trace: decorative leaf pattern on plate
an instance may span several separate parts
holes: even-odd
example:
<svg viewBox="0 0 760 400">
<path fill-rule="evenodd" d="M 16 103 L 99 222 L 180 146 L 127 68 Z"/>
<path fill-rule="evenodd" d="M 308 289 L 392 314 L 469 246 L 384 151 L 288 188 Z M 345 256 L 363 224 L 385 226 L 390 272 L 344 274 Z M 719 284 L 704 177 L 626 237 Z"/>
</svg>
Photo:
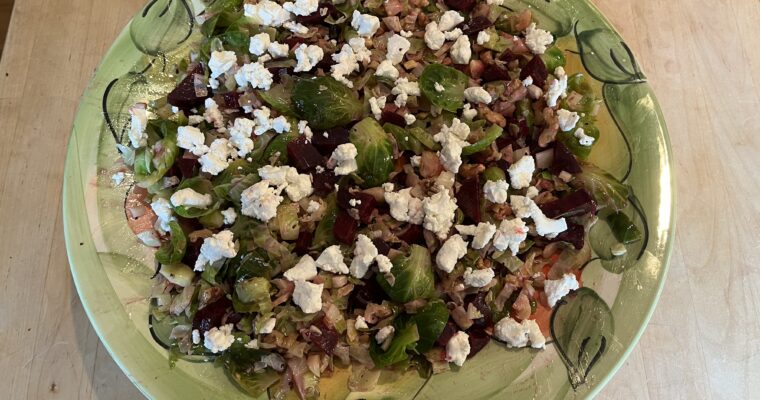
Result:
<svg viewBox="0 0 760 400">
<path fill-rule="evenodd" d="M 149 55 L 156 56 L 169 52 L 177 48 L 191 36 L 195 23 L 192 9 L 186 0 L 151 0 L 133 20 L 130 25 L 130 36 L 135 46 L 142 52 Z"/>
<path fill-rule="evenodd" d="M 555 308 L 551 318 L 551 333 L 561 358 L 568 368 L 568 375 L 572 386 L 576 389 L 586 382 L 591 370 L 599 359 L 603 355 L 614 335 L 614 320 L 608 305 L 591 289 L 584 287 L 570 294 L 561 300 Z"/>
<path fill-rule="evenodd" d="M 618 34 L 606 27 L 595 28 L 581 31 L 577 22 L 575 27 L 578 49 L 582 58 L 584 66 L 591 76 L 602 82 L 609 83 L 633 83 L 644 82 L 646 78 L 640 69 L 631 50 Z"/>
<path fill-rule="evenodd" d="M 625 269 L 634 265 L 642 256 L 649 241 L 648 223 L 638 199 L 632 194 L 628 200 L 628 205 L 625 209 L 615 212 L 611 210 L 605 210 L 599 213 L 599 220 L 591 229 L 589 233 L 589 243 L 605 269 L 613 273 L 622 273 Z M 620 245 L 625 246 L 626 253 L 618 256 L 612 255 L 612 247 Z"/>
</svg>

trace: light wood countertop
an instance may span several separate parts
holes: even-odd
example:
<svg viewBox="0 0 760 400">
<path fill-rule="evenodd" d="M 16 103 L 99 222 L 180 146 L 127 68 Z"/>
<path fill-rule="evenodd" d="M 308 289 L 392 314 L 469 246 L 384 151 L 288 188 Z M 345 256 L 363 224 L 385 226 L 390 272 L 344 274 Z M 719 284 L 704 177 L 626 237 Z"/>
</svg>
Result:
<svg viewBox="0 0 760 400">
<path fill-rule="evenodd" d="M 760 226 L 760 54 L 760 0 L 639 0 L 594 0 L 631 46 L 658 96 L 670 130 L 674 154 L 677 185 L 677 234 L 669 276 L 660 302 L 646 332 L 626 363 L 599 397 L 605 399 L 760 399 L 760 236 L 754 226 Z M 64 247 L 61 207 L 61 189 L 67 141 L 81 94 L 101 57 L 144 0 L 16 0 L 0 69 L 0 285 L 0 398 L 136 399 L 141 396 L 107 354 L 90 325 L 73 286 Z"/>
</svg>

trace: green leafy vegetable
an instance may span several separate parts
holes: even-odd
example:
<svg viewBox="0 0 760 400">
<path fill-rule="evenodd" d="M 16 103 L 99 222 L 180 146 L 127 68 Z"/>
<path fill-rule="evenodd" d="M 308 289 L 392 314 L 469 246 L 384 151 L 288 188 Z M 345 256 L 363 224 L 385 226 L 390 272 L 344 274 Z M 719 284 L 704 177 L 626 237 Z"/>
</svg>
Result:
<svg viewBox="0 0 760 400">
<path fill-rule="evenodd" d="M 487 31 L 490 36 L 489 40 L 485 43 L 483 45 L 485 48 L 501 53 L 508 49 L 512 47 L 511 41 L 502 36 L 498 30 L 490 27 Z"/>
<path fill-rule="evenodd" d="M 292 128 L 289 132 L 276 135 L 268 142 L 266 149 L 263 153 L 262 160 L 266 162 L 276 154 L 279 153 L 278 161 L 283 164 L 287 164 L 288 160 L 287 147 L 288 143 L 299 136 L 297 130 Z M 298 122 L 293 120 L 289 120 L 291 127 L 295 127 Z"/>
<path fill-rule="evenodd" d="M 435 294 L 435 281 L 430 253 L 427 249 L 418 245 L 411 245 L 409 256 L 397 256 L 392 261 L 393 266 L 391 272 L 395 278 L 395 282 L 392 286 L 383 275 L 377 274 L 377 281 L 388 295 L 395 301 L 401 303 L 405 303 L 417 299 L 425 299 L 429 298 Z"/>
<path fill-rule="evenodd" d="M 219 203 L 216 199 L 216 195 L 213 189 L 213 184 L 208 180 L 202 177 L 198 176 L 184 180 L 178 185 L 177 190 L 189 188 L 201 194 L 208 194 L 212 196 L 212 205 L 204 209 L 186 206 L 178 206 L 174 207 L 174 211 L 179 215 L 186 218 L 197 218 L 212 213 L 218 208 Z"/>
<path fill-rule="evenodd" d="M 631 219 L 625 214 L 621 212 L 614 212 L 616 213 L 611 213 L 605 217 L 605 219 L 617 240 L 624 244 L 631 244 L 640 241 L 643 237 L 642 233 Z"/>
<path fill-rule="evenodd" d="M 409 316 L 410 322 L 416 324 L 419 336 L 419 340 L 415 349 L 418 354 L 422 354 L 430 350 L 442 332 L 449 318 L 449 311 L 445 304 L 442 300 L 436 300 L 430 302 L 415 314 Z"/>
<path fill-rule="evenodd" d="M 281 239 L 286 240 L 295 240 L 299 237 L 300 225 L 298 215 L 300 208 L 299 203 L 289 203 L 287 204 L 281 204 L 277 209 L 276 218 L 277 226 Z"/>
<path fill-rule="evenodd" d="M 294 112 L 292 108 L 292 102 L 291 95 L 294 87 L 292 79 L 283 83 L 272 85 L 270 89 L 265 91 L 263 90 L 257 90 L 257 96 L 273 109 L 283 114 L 290 116 L 295 116 Z"/>
<path fill-rule="evenodd" d="M 468 146 L 463 148 L 462 155 L 471 155 L 487 149 L 492 143 L 502 135 L 503 129 L 497 125 L 493 125 L 487 129 L 483 138 L 472 144 Z"/>
<path fill-rule="evenodd" d="M 249 340 L 235 340 L 228 350 L 223 353 L 221 357 L 222 364 L 236 383 L 248 394 L 257 398 L 264 394 L 269 387 L 276 383 L 279 379 L 279 374 L 275 371 L 269 368 L 255 372 L 253 368 L 254 363 L 260 361 L 268 352 L 256 349 L 250 349 L 244 346 Z"/>
<path fill-rule="evenodd" d="M 506 175 L 503 169 L 499 167 L 495 166 L 491 166 L 486 169 L 483 173 L 483 178 L 487 181 L 493 181 L 506 180 Z"/>
<path fill-rule="evenodd" d="M 413 136 L 405 129 L 393 124 L 387 123 L 383 125 L 383 129 L 387 132 L 393 135 L 400 150 L 405 151 L 411 151 L 417 154 L 421 154 L 424 149 L 422 143 Z"/>
<path fill-rule="evenodd" d="M 179 263 L 184 256 L 186 250 L 187 240 L 183 231 L 179 224 L 175 221 L 171 221 L 169 224 L 171 235 L 171 240 L 163 244 L 155 254 L 156 260 L 160 263 L 166 265 Z"/>
<path fill-rule="evenodd" d="M 339 126 L 345 125 L 360 118 L 363 111 L 363 104 L 359 101 L 356 92 L 331 77 L 319 77 L 312 79 L 300 79 L 295 83 L 291 100 L 294 109 L 299 118 L 307 120 L 312 129 L 324 130 Z"/>
<path fill-rule="evenodd" d="M 412 127 L 407 130 L 410 135 L 421 143 L 427 148 L 431 150 L 436 151 L 440 150 L 441 148 L 440 144 L 434 141 L 433 136 L 429 131 L 423 128 L 419 127 Z"/>
<path fill-rule="evenodd" d="M 395 334 L 387 351 L 383 351 L 375 339 L 370 341 L 370 355 L 374 363 L 377 368 L 383 368 L 404 361 L 408 359 L 407 351 L 415 350 L 415 345 L 419 339 L 419 332 L 416 324 L 412 323 L 407 323 L 403 326 L 396 328 Z"/>
<path fill-rule="evenodd" d="M 150 148 L 142 148 L 136 152 L 134 169 L 135 173 L 135 180 L 140 187 L 147 188 L 161 180 L 174 163 L 179 152 L 177 144 L 177 125 L 169 121 L 161 121 L 159 127 L 162 137 Z"/>
<path fill-rule="evenodd" d="M 363 179 L 362 186 L 367 188 L 379 186 L 387 181 L 390 173 L 394 167 L 392 146 L 386 135 L 386 133 L 376 120 L 369 116 L 353 126 L 350 132 L 349 139 L 356 147 L 358 152 L 356 159 L 358 166 L 358 175 Z"/>
<path fill-rule="evenodd" d="M 584 146 L 579 143 L 579 139 L 574 136 L 574 131 L 569 132 L 559 132 L 556 139 L 561 142 L 577 157 L 582 160 L 586 160 L 589 156 L 594 146 Z M 594 138 L 596 143 L 600 136 L 600 133 L 593 121 L 589 121 L 584 118 L 579 122 L 576 128 L 583 128 L 585 134 Z"/>
<path fill-rule="evenodd" d="M 628 199 L 631 193 L 630 187 L 620 182 L 610 174 L 598 167 L 589 163 L 582 164 L 582 173 L 578 174 L 573 182 L 573 186 L 585 188 L 592 196 L 600 208 L 608 207 L 612 210 L 618 212 L 624 210 L 628 204 Z"/>
<path fill-rule="evenodd" d="M 425 67 L 419 79 L 419 84 L 421 92 L 432 104 L 451 112 L 455 112 L 464 105 L 464 91 L 468 82 L 468 77 L 463 73 L 454 68 L 438 64 L 430 64 Z M 436 90 L 436 84 L 443 87 L 443 91 Z"/>
<path fill-rule="evenodd" d="M 269 292 L 271 288 L 268 278 L 254 277 L 235 284 L 235 296 L 233 296 L 233 304 L 236 311 L 241 312 L 270 312 L 272 309 L 272 304 Z"/>
<path fill-rule="evenodd" d="M 553 46 L 546 51 L 541 57 L 541 58 L 546 66 L 547 71 L 553 72 L 556 68 L 560 67 L 564 67 L 566 64 L 566 60 L 563 51 L 556 46 Z"/>
<path fill-rule="evenodd" d="M 333 235 L 333 228 L 338 214 L 338 210 L 336 202 L 336 196 L 333 191 L 325 200 L 325 204 L 326 210 L 323 218 L 317 226 L 314 235 L 312 249 L 319 249 L 326 247 L 335 243 L 335 239 Z"/>
<path fill-rule="evenodd" d="M 186 287 L 191 284 L 195 274 L 191 268 L 183 264 L 173 263 L 175 264 L 163 264 L 159 272 L 170 282 L 181 287 Z"/>
</svg>

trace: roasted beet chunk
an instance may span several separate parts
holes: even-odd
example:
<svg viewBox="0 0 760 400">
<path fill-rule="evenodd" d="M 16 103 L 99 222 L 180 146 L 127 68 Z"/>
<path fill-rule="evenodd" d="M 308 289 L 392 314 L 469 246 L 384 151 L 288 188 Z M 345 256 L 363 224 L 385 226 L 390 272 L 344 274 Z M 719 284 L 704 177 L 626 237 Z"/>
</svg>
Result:
<svg viewBox="0 0 760 400">
<path fill-rule="evenodd" d="M 171 93 L 170 91 L 167 99 L 168 103 L 186 112 L 193 108 L 203 105 L 205 100 L 206 96 L 200 97 L 196 95 L 194 82 L 196 73 L 201 75 L 204 73 L 202 65 L 196 65 Z"/>
<path fill-rule="evenodd" d="M 311 144 L 315 146 L 319 151 L 322 154 L 329 157 L 338 146 L 349 142 L 349 130 L 343 127 L 335 127 L 323 133 L 317 133 L 315 132 L 311 140 Z"/>
<path fill-rule="evenodd" d="M 475 5 L 475 0 L 444 0 L 445 4 L 449 7 L 455 10 L 460 11 L 466 12 L 471 10 Z"/>
<path fill-rule="evenodd" d="M 403 116 L 396 112 L 382 111 L 381 116 L 381 120 L 379 121 L 383 124 L 386 123 L 390 123 L 402 127 L 406 127 L 406 122 Z"/>
<path fill-rule="evenodd" d="M 357 285 L 355 289 L 351 293 L 349 297 L 349 309 L 353 310 L 355 308 L 366 309 L 367 305 L 371 303 L 380 304 L 383 300 L 385 298 L 383 289 L 380 286 L 375 279 L 365 279 L 362 285 Z"/>
<path fill-rule="evenodd" d="M 207 305 L 203 308 L 197 311 L 193 319 L 193 328 L 200 331 L 201 335 L 213 327 L 219 327 L 222 323 L 224 317 L 227 312 L 232 306 L 232 302 L 223 295 L 220 299 L 213 303 Z"/>
<path fill-rule="evenodd" d="M 295 244 L 294 252 L 300 256 L 307 254 L 312 243 L 313 237 L 313 233 L 307 230 L 301 230 Z"/>
<path fill-rule="evenodd" d="M 317 149 L 311 144 L 307 140 L 305 136 L 300 136 L 288 143 L 287 148 L 288 158 L 291 164 L 300 172 L 309 171 L 315 168 L 316 166 L 324 164 L 324 159 Z"/>
<path fill-rule="evenodd" d="M 240 98 L 242 94 L 236 91 L 231 91 L 225 93 L 221 95 L 223 100 L 223 105 L 222 103 L 223 108 L 236 110 L 241 108 L 239 101 Z"/>
<path fill-rule="evenodd" d="M 472 328 L 467 331 L 469 343 L 471 349 L 468 358 L 472 358 L 473 357 L 486 346 L 491 339 L 491 337 L 484 329 L 480 328 Z"/>
<path fill-rule="evenodd" d="M 488 82 L 500 80 L 510 80 L 509 72 L 506 67 L 495 64 L 487 64 L 481 76 L 481 77 L 484 82 Z"/>
<path fill-rule="evenodd" d="M 572 223 L 568 223 L 568 229 L 558 235 L 553 241 L 561 241 L 569 243 L 575 248 L 579 250 L 583 248 L 585 241 L 585 233 L 584 229 L 582 225 Z"/>
<path fill-rule="evenodd" d="M 467 35 L 475 34 L 488 28 L 493 25 L 492 21 L 488 18 L 484 16 L 475 16 L 465 25 L 463 29 L 463 33 Z"/>
<path fill-rule="evenodd" d="M 597 208 L 595 201 L 585 189 L 580 189 L 554 201 L 540 205 L 541 209 L 547 217 L 552 218 L 570 217 L 590 213 L 595 213 Z"/>
<path fill-rule="evenodd" d="M 533 80 L 533 84 L 539 87 L 543 87 L 548 77 L 548 72 L 544 63 L 540 56 L 534 56 L 525 66 L 520 73 L 520 79 L 525 80 L 529 75 Z"/>
<path fill-rule="evenodd" d="M 391 247 L 383 240 L 379 238 L 377 238 L 372 240 L 373 243 L 377 249 L 379 254 L 387 256 L 389 254 Z"/>
<path fill-rule="evenodd" d="M 320 172 L 314 171 L 311 173 L 312 177 L 312 185 L 314 189 L 315 194 L 320 195 L 326 195 L 335 190 L 334 187 L 338 180 L 338 177 L 330 170 L 323 170 Z"/>
<path fill-rule="evenodd" d="M 463 181 L 459 190 L 456 194 L 457 202 L 458 206 L 463 212 L 466 218 L 469 218 L 472 222 L 477 224 L 481 222 L 481 209 L 482 191 L 480 186 L 479 175 Z"/>
<path fill-rule="evenodd" d="M 336 348 L 340 335 L 334 328 L 328 327 L 323 320 L 318 321 L 320 322 L 314 324 L 309 328 L 302 329 L 301 334 L 304 338 L 326 354 L 331 356 Z"/>
<path fill-rule="evenodd" d="M 361 222 L 365 224 L 369 224 L 372 219 L 373 212 L 377 207 L 377 203 L 374 197 L 370 195 L 365 193 L 360 192 L 355 194 L 352 196 L 356 199 L 354 209 L 358 210 L 358 216 Z"/>
<path fill-rule="evenodd" d="M 465 298 L 465 302 L 467 305 L 472 304 L 484 317 L 476 319 L 474 321 L 473 327 L 478 327 L 484 329 L 492 327 L 493 323 L 492 318 L 492 312 L 490 308 L 487 304 L 485 299 L 487 292 L 480 292 L 473 295 L 469 295 Z"/>
<path fill-rule="evenodd" d="M 333 226 L 333 234 L 336 239 L 342 243 L 350 245 L 354 243 L 358 228 L 357 221 L 352 218 L 346 211 L 340 210 Z"/>
<path fill-rule="evenodd" d="M 459 329 L 457 325 L 453 321 L 449 320 L 441 333 L 437 339 L 436 344 L 442 347 L 446 346 L 453 335 L 457 333 Z"/>
<path fill-rule="evenodd" d="M 554 141 L 554 155 L 551 167 L 550 169 L 553 174 L 558 175 L 563 171 L 573 174 L 582 172 L 581 166 L 572 152 L 563 144 L 559 141 Z"/>
<path fill-rule="evenodd" d="M 402 231 L 396 234 L 397 237 L 408 244 L 416 244 L 425 245 L 424 232 L 420 225 L 408 224 Z"/>
</svg>

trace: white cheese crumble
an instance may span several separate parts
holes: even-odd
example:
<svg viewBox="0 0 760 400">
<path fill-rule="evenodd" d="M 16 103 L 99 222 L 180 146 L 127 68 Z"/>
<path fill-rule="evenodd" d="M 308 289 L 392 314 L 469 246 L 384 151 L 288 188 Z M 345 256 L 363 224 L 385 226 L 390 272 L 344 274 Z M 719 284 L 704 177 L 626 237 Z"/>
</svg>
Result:
<svg viewBox="0 0 760 400">
<path fill-rule="evenodd" d="M 579 284 L 574 273 L 566 273 L 561 279 L 555 280 L 546 280 L 544 284 L 544 291 L 546 295 L 548 305 L 553 308 L 557 302 L 572 291 L 579 289 Z"/>
<path fill-rule="evenodd" d="M 577 112 L 572 112 L 568 110 L 563 109 L 559 109 L 556 114 L 559 124 L 561 131 L 566 132 L 570 131 L 575 128 L 578 122 L 580 121 L 580 117 Z"/>
<path fill-rule="evenodd" d="M 364 278 L 370 266 L 378 255 L 378 250 L 371 240 L 365 234 L 359 234 L 357 240 L 354 251 L 354 257 L 352 260 L 350 267 L 350 272 L 353 277 L 360 279 Z"/>
<path fill-rule="evenodd" d="M 244 12 L 245 16 L 251 19 L 256 23 L 265 26 L 279 27 L 285 22 L 291 19 L 292 15 L 279 4 L 270 0 L 262 0 L 255 4 L 244 4 Z"/>
<path fill-rule="evenodd" d="M 304 255 L 296 264 L 296 265 L 284 272 L 284 276 L 288 281 L 307 280 L 314 279 L 318 273 L 315 261 L 310 255 Z"/>
<path fill-rule="evenodd" d="M 222 352 L 229 348 L 234 342 L 235 338 L 232 334 L 233 324 L 227 324 L 218 328 L 214 327 L 205 332 L 204 346 L 214 354 Z"/>
<path fill-rule="evenodd" d="M 531 206 L 533 202 L 529 197 L 513 195 L 510 198 L 510 205 L 512 209 L 514 215 L 518 218 L 529 218 L 532 212 Z"/>
<path fill-rule="evenodd" d="M 507 169 L 510 177 L 511 186 L 515 189 L 521 189 L 530 186 L 530 182 L 532 179 L 535 168 L 535 161 L 533 157 L 529 155 L 525 155 Z"/>
<path fill-rule="evenodd" d="M 145 131 L 148 123 L 148 113 L 144 104 L 139 103 L 129 108 L 129 112 L 131 117 L 130 128 L 128 134 L 132 147 L 137 148 L 147 145 L 147 135 Z"/>
<path fill-rule="evenodd" d="M 484 30 L 479 32 L 477 36 L 476 41 L 477 44 L 482 46 L 490 41 L 491 37 L 489 33 Z"/>
<path fill-rule="evenodd" d="M 303 35 L 307 34 L 309 30 L 307 27 L 302 24 L 292 21 L 285 21 L 282 26 L 287 29 L 294 33 L 299 35 Z"/>
<path fill-rule="evenodd" d="M 442 240 L 446 238 L 450 229 L 453 224 L 453 220 L 457 207 L 456 200 L 451 197 L 446 189 L 434 195 L 423 199 L 423 209 L 425 214 L 423 227 L 432 232 L 436 233 L 437 237 Z"/>
<path fill-rule="evenodd" d="M 393 64 L 390 60 L 383 60 L 378 66 L 374 75 L 387 78 L 395 80 L 399 77 L 399 72 L 397 68 Z"/>
<path fill-rule="evenodd" d="M 408 100 L 409 96 L 420 96 L 421 93 L 418 82 L 411 82 L 406 78 L 399 78 L 395 81 L 395 85 L 392 89 L 391 93 L 396 96 L 394 103 L 399 107 L 404 107 Z"/>
<path fill-rule="evenodd" d="M 473 287 L 478 288 L 483 287 L 490 283 L 493 278 L 494 278 L 495 274 L 493 269 L 489 268 L 477 270 L 472 270 L 474 269 L 468 267 L 465 271 L 463 276 L 464 280 L 464 284 L 469 287 Z"/>
<path fill-rule="evenodd" d="M 486 199 L 493 203 L 499 204 L 503 204 L 507 202 L 508 198 L 508 194 L 509 184 L 504 180 L 499 180 L 497 181 L 487 181 L 484 185 L 483 189 Z"/>
<path fill-rule="evenodd" d="M 213 264 L 225 258 L 234 258 L 237 254 L 237 246 L 235 245 L 233 233 L 228 230 L 224 230 L 205 239 L 200 249 L 200 253 L 193 268 L 197 271 L 203 271 L 207 265 Z"/>
<path fill-rule="evenodd" d="M 177 137 L 177 145 L 181 148 L 189 151 L 196 156 L 200 156 L 206 153 L 210 149 L 204 144 L 205 140 L 205 136 L 198 128 L 190 126 L 182 126 L 178 128 Z"/>
<path fill-rule="evenodd" d="M 555 78 L 550 82 L 550 86 L 545 94 L 545 98 L 549 107 L 556 107 L 558 103 L 559 98 L 563 98 L 567 96 L 568 77 L 563 67 L 557 67 L 554 72 Z"/>
<path fill-rule="evenodd" d="M 393 266 L 391 261 L 387 256 L 380 254 L 376 257 L 376 260 L 379 272 L 383 274 L 390 274 Z"/>
<path fill-rule="evenodd" d="M 529 76 L 523 80 L 522 83 L 524 87 L 530 87 L 532 84 L 533 86 L 534 81 L 532 76 Z"/>
<path fill-rule="evenodd" d="M 186 188 L 176 191 L 170 198 L 171 202 L 174 207 L 178 207 L 182 206 L 187 207 L 192 207 L 201 209 L 205 209 L 212 204 L 212 196 L 209 194 L 202 194 L 197 192 L 191 188 Z"/>
<path fill-rule="evenodd" d="M 324 52 L 321 46 L 302 44 L 295 48 L 295 55 L 297 62 L 294 72 L 307 72 L 314 68 L 324 57 Z"/>
<path fill-rule="evenodd" d="M 535 54 L 540 55 L 545 53 L 548 47 L 553 43 L 554 39 L 551 33 L 543 29 L 537 28 L 536 23 L 531 23 L 525 31 L 525 45 Z"/>
<path fill-rule="evenodd" d="M 354 172 L 358 169 L 358 165 L 356 159 L 358 152 L 354 144 L 350 143 L 345 143 L 338 146 L 333 152 L 329 160 L 330 163 L 335 163 L 334 173 L 337 175 L 347 175 Z"/>
<path fill-rule="evenodd" d="M 405 121 L 406 125 L 411 125 L 415 123 L 416 122 L 416 118 L 413 114 L 409 113 L 408 113 L 403 116 L 403 117 Z"/>
<path fill-rule="evenodd" d="M 295 0 L 295 2 L 287 2 L 283 3 L 283 8 L 288 11 L 296 15 L 301 16 L 307 16 L 317 11 L 319 6 L 318 0 Z"/>
<path fill-rule="evenodd" d="M 354 327 L 355 325 L 355 329 L 368 330 L 369 328 L 365 318 L 360 315 L 356 317 Z"/>
<path fill-rule="evenodd" d="M 458 366 L 462 366 L 466 360 L 471 350 L 469 342 L 469 335 L 462 331 L 460 331 L 454 334 L 446 345 L 446 359 L 448 362 L 452 362 Z"/>
<path fill-rule="evenodd" d="M 531 186 L 527 189 L 525 198 L 526 197 L 532 200 L 533 199 L 538 196 L 539 192 L 539 191 L 535 186 Z"/>
<path fill-rule="evenodd" d="M 306 209 L 307 213 L 312 214 L 318 212 L 321 207 L 321 203 L 318 202 L 313 200 L 310 200 Z"/>
<path fill-rule="evenodd" d="M 201 165 L 201 170 L 212 175 L 217 175 L 229 167 L 229 158 L 234 154 L 234 150 L 228 140 L 224 138 L 220 138 L 214 140 L 211 144 L 208 152 L 200 157 L 199 161 Z"/>
<path fill-rule="evenodd" d="M 258 173 L 261 178 L 268 181 L 271 185 L 276 186 L 278 191 L 282 191 L 284 189 L 289 198 L 294 202 L 297 202 L 313 193 L 313 189 L 312 185 L 311 176 L 307 174 L 299 174 L 295 168 L 288 166 L 274 166 L 269 165 L 259 168 Z"/>
<path fill-rule="evenodd" d="M 467 243 L 459 234 L 455 234 L 445 241 L 438 251 L 436 258 L 436 263 L 439 269 L 447 273 L 451 273 L 455 267 L 457 261 L 467 254 Z"/>
<path fill-rule="evenodd" d="M 241 210 L 242 214 L 248 216 L 256 218 L 262 221 L 266 222 L 276 216 L 277 207 L 284 199 L 279 195 L 280 191 L 270 187 L 270 182 L 266 180 L 262 180 L 243 191 L 241 195 Z"/>
<path fill-rule="evenodd" d="M 463 108 L 462 114 L 463 118 L 468 119 L 466 120 L 472 121 L 477 115 L 477 110 L 472 108 L 471 104 L 467 103 L 466 103 Z"/>
<path fill-rule="evenodd" d="M 254 143 L 251 138 L 255 125 L 255 121 L 245 118 L 237 118 L 234 123 L 233 127 L 229 129 L 229 133 L 230 137 L 229 141 L 237 150 L 237 155 L 242 158 L 252 151 L 254 147 Z"/>
<path fill-rule="evenodd" d="M 389 325 L 382 328 L 376 333 L 375 338 L 378 344 L 383 344 L 390 339 L 392 339 L 392 335 L 393 335 L 395 331 L 394 327 Z"/>
<path fill-rule="evenodd" d="M 449 171 L 453 173 L 457 173 L 462 163 L 461 156 L 462 150 L 465 146 L 469 145 L 466 140 L 470 133 L 470 129 L 468 125 L 462 122 L 458 118 L 454 118 L 450 126 L 443 125 L 440 132 L 433 136 L 434 140 L 442 145 L 439 157 L 444 167 Z"/>
<path fill-rule="evenodd" d="M 273 130 L 277 133 L 281 133 L 290 132 L 291 126 L 286 117 L 280 116 L 271 120 L 271 125 Z"/>
<path fill-rule="evenodd" d="M 380 26 L 380 22 L 379 17 L 368 14 L 361 14 L 358 10 L 354 10 L 352 17 L 351 26 L 356 30 L 358 35 L 364 37 L 372 37 L 379 28 Z"/>
<path fill-rule="evenodd" d="M 417 225 L 422 224 L 424 216 L 422 200 L 416 198 L 411 195 L 411 188 L 407 188 L 397 192 L 392 192 L 392 186 L 389 188 L 384 186 L 385 191 L 384 198 L 390 209 L 391 216 L 398 221 L 403 222 L 408 222 Z"/>
<path fill-rule="evenodd" d="M 458 25 L 464 21 L 464 19 L 459 12 L 452 10 L 448 10 L 442 14 L 438 22 L 438 27 L 441 31 L 445 32 L 454 29 Z"/>
<path fill-rule="evenodd" d="M 167 200 L 163 198 L 158 197 L 153 200 L 150 206 L 153 211 L 157 217 L 156 226 L 163 232 L 169 232 L 170 230 L 169 223 L 175 219 L 172 215 L 172 207 L 171 203 Z"/>
<path fill-rule="evenodd" d="M 479 86 L 474 86 L 476 87 L 471 87 L 464 90 L 464 95 L 467 100 L 472 103 L 476 103 L 489 104 L 492 102 L 492 96 L 484 88 Z"/>
<path fill-rule="evenodd" d="M 477 250 L 485 248 L 490 240 L 493 238 L 497 230 L 495 225 L 489 222 L 480 222 L 477 226 L 473 225 L 468 226 L 462 225 L 457 225 L 456 228 L 460 234 L 468 236 L 473 236 L 471 247 Z"/>
<path fill-rule="evenodd" d="M 196 345 L 201 343 L 200 332 L 198 329 L 193 329 L 191 334 L 192 338 L 192 343 Z"/>
<path fill-rule="evenodd" d="M 210 78 L 215 79 L 223 75 L 235 66 L 237 62 L 237 57 L 234 51 L 212 51 L 208 64 L 210 71 Z"/>
<path fill-rule="evenodd" d="M 269 90 L 273 82 L 273 75 L 260 61 L 243 65 L 235 74 L 235 80 L 239 87 L 246 88 L 250 84 L 251 87 L 265 90 Z"/>
<path fill-rule="evenodd" d="M 336 62 L 331 67 L 331 77 L 351 88 L 353 87 L 353 83 L 345 77 L 360 69 L 359 61 L 369 61 L 371 53 L 366 47 L 364 39 L 360 38 L 351 38 L 348 43 L 343 45 L 340 52 L 333 54 L 332 59 Z"/>
<path fill-rule="evenodd" d="M 222 114 L 218 107 L 218 105 L 213 98 L 209 98 L 205 100 L 204 105 L 205 108 L 204 115 L 206 122 L 213 124 L 214 127 L 221 132 L 225 131 L 224 119 Z"/>
<path fill-rule="evenodd" d="M 312 137 L 313 137 L 313 133 L 311 129 L 308 125 L 308 121 L 302 120 L 301 119 L 298 123 L 297 127 L 299 134 L 300 134 L 305 136 L 307 140 L 311 141 Z"/>
<path fill-rule="evenodd" d="M 368 101 L 370 106 L 370 109 L 375 119 L 380 120 L 381 118 L 383 109 L 386 103 L 386 96 L 381 96 L 379 97 L 370 97 Z"/>
<path fill-rule="evenodd" d="M 431 22 L 426 25 L 424 40 L 427 46 L 432 50 L 436 51 L 440 49 L 443 45 L 445 41 L 445 34 L 440 30 L 437 22 Z"/>
<path fill-rule="evenodd" d="M 336 274 L 348 274 L 349 272 L 348 266 L 344 262 L 343 255 L 339 245 L 332 245 L 324 250 L 316 260 L 316 264 L 319 269 Z"/>
<path fill-rule="evenodd" d="M 265 33 L 260 33 L 250 37 L 249 48 L 249 52 L 254 55 L 260 56 L 267 52 L 268 46 L 270 45 L 271 41 L 269 34 Z"/>
<path fill-rule="evenodd" d="M 531 199 L 531 218 L 533 219 L 536 229 L 536 233 L 549 239 L 554 239 L 558 234 L 567 230 L 567 224 L 565 218 L 553 219 L 546 217 L 540 208 Z"/>
<path fill-rule="evenodd" d="M 472 55 L 471 45 L 468 36 L 462 35 L 456 40 L 450 50 L 450 54 L 452 61 L 456 64 L 468 64 Z"/>
<path fill-rule="evenodd" d="M 293 295 L 293 302 L 300 307 L 303 312 L 309 314 L 315 313 L 321 310 L 322 306 L 322 300 L 321 300 L 324 284 L 315 284 L 301 280 L 296 280 Z"/>
<path fill-rule="evenodd" d="M 288 57 L 289 47 L 287 43 L 272 42 L 268 45 L 267 49 L 269 53 L 274 59 L 283 58 Z"/>
<path fill-rule="evenodd" d="M 444 36 L 447 41 L 450 40 L 456 40 L 463 36 L 463 32 L 461 29 L 457 28 L 446 32 L 444 32 Z"/>
<path fill-rule="evenodd" d="M 498 321 L 494 328 L 494 336 L 499 340 L 503 342 L 510 348 L 521 348 L 527 346 L 529 342 L 532 347 L 537 349 L 545 347 L 545 339 L 537 323 L 533 320 L 524 320 L 520 323 L 510 317 L 506 317 Z"/>
<path fill-rule="evenodd" d="M 388 39 L 387 46 L 387 50 L 386 59 L 390 61 L 394 65 L 401 63 L 403 60 L 404 56 L 410 48 L 411 44 L 407 39 L 400 35 L 396 34 Z"/>
<path fill-rule="evenodd" d="M 595 138 L 586 134 L 584 129 L 583 128 L 579 128 L 574 132 L 574 136 L 578 139 L 580 145 L 588 147 L 588 146 L 592 146 L 595 141 Z"/>
<path fill-rule="evenodd" d="M 527 237 L 528 229 L 524 221 L 518 217 L 511 220 L 504 220 L 500 223 L 499 228 L 495 233 L 493 241 L 494 248 L 499 251 L 505 251 L 509 249 L 513 255 L 517 255 L 521 243 L 525 241 Z"/>
<path fill-rule="evenodd" d="M 227 225 L 233 225 L 237 218 L 237 213 L 233 207 L 229 207 L 228 209 L 220 211 L 223 216 L 223 223 Z"/>
</svg>

